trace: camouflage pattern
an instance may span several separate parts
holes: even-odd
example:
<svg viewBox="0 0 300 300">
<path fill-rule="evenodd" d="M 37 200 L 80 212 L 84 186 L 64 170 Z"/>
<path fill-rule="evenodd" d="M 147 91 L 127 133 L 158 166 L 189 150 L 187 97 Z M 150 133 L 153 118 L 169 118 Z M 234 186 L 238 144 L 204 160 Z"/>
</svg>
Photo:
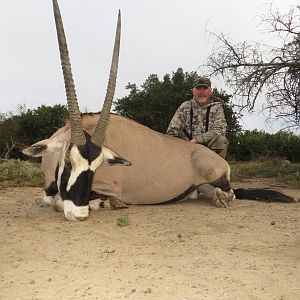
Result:
<svg viewBox="0 0 300 300">
<path fill-rule="evenodd" d="M 211 87 L 211 83 L 210 79 L 203 77 L 198 77 L 196 81 L 195 82 L 194 87 L 203 86 Z"/>
<path fill-rule="evenodd" d="M 187 140 L 194 139 L 199 143 L 207 146 L 213 149 L 223 149 L 228 147 L 228 142 L 225 136 L 227 125 L 222 106 L 221 99 L 211 95 L 210 99 L 210 103 L 204 106 L 200 106 L 194 98 L 181 104 L 174 115 L 167 130 L 167 134 Z M 206 123 L 206 118 L 207 108 L 210 106 L 208 130 L 205 133 Z M 223 136 L 227 142 L 225 145 L 218 145 L 217 140 L 219 136 Z M 193 111 L 192 130 L 191 128 L 191 104 Z"/>
</svg>

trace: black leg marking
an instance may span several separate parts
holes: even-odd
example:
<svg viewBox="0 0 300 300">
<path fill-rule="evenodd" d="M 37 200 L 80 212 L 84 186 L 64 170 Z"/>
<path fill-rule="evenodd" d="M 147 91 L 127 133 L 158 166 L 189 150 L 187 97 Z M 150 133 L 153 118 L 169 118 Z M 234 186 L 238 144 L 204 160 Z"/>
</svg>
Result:
<svg viewBox="0 0 300 300">
<path fill-rule="evenodd" d="M 174 198 L 163 202 L 161 203 L 156 203 L 159 204 L 173 204 L 179 202 L 183 200 L 197 188 L 195 187 L 197 186 L 193 185 L 190 187 L 182 193 Z M 154 205 L 156 205 L 155 203 Z"/>
<path fill-rule="evenodd" d="M 219 187 L 222 191 L 227 192 L 228 192 L 232 189 L 229 181 L 225 175 L 224 175 L 217 180 L 213 182 L 209 183 L 210 184 L 214 186 L 215 187 Z"/>
<path fill-rule="evenodd" d="M 49 185 L 50 186 L 45 188 L 45 192 L 46 196 L 55 196 L 58 192 L 58 187 L 56 182 L 51 182 L 51 184 Z"/>
</svg>

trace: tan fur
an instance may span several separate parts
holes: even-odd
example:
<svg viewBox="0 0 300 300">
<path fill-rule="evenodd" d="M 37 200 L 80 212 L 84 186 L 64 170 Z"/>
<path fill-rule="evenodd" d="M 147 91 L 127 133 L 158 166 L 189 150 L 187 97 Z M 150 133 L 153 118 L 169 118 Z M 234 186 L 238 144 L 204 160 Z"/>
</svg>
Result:
<svg viewBox="0 0 300 300">
<path fill-rule="evenodd" d="M 229 179 L 230 169 L 228 163 L 215 153 L 206 147 L 156 132 L 136 122 L 117 115 L 111 114 L 106 133 L 104 145 L 114 151 L 119 155 L 133 164 L 130 166 L 109 166 L 102 164 L 96 171 L 93 180 L 92 190 L 98 193 L 113 196 L 122 201 L 128 204 L 152 204 L 165 202 L 176 197 L 193 185 L 198 186 L 205 183 L 210 183 L 216 181 L 221 177 Z M 83 129 L 92 134 L 99 117 L 99 114 L 85 114 L 82 118 Z M 69 124 L 67 122 L 65 127 L 58 130 L 51 138 L 62 135 L 65 139 L 69 134 Z M 43 169 L 47 174 L 47 165 L 54 164 L 53 158 L 43 157 Z M 50 170 L 53 174 L 53 166 Z M 47 175 L 46 179 L 52 177 Z"/>
</svg>

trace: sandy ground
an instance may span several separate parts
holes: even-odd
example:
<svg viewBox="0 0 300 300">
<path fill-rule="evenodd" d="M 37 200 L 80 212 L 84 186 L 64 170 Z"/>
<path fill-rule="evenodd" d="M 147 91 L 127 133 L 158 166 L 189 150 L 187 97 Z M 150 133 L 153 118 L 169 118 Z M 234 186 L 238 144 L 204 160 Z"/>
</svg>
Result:
<svg viewBox="0 0 300 300">
<path fill-rule="evenodd" d="M 218 209 L 203 201 L 192 201 L 170 205 L 144 206 L 132 206 L 128 209 L 113 211 L 105 209 L 90 214 L 90 218 L 86 222 L 72 223 L 65 221 L 62 214 L 41 203 L 42 190 L 38 188 L 10 188 L 0 191 L 1 214 L 0 223 L 1 228 L 0 261 L 0 299 L 111 299 L 179 299 L 223 299 L 296 300 L 300 298 L 300 203 L 293 204 L 263 203 L 244 200 L 236 200 L 229 209 Z M 116 221 L 121 215 L 128 215 L 131 222 L 128 226 L 120 227 Z M 291 195 L 300 197 L 300 190 L 285 190 Z"/>
</svg>

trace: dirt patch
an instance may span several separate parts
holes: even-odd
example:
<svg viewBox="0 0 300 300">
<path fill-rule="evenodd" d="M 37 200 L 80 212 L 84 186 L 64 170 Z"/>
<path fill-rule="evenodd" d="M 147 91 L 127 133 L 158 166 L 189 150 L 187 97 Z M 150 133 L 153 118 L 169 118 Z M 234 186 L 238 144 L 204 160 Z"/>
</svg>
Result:
<svg viewBox="0 0 300 300">
<path fill-rule="evenodd" d="M 128 299 L 176 299 L 180 300 L 207 299 L 256 299 L 289 300 L 300 299 L 300 219 L 300 203 L 291 204 L 265 203 L 243 200 L 234 201 L 229 209 L 218 209 L 203 201 L 191 201 L 172 205 L 132 206 L 128 209 L 115 211 L 105 210 L 91 213 L 87 222 L 71 223 L 64 220 L 63 215 L 42 204 L 42 190 L 38 188 L 10 188 L 1 191 L 0 200 L 1 205 L 0 284 L 0 299 Z M 117 219 L 128 214 L 130 225 L 122 227 L 117 225 Z M 300 197 L 300 191 L 284 189 L 292 196 Z M 260 187 L 264 185 L 252 182 L 251 186 Z"/>
</svg>

